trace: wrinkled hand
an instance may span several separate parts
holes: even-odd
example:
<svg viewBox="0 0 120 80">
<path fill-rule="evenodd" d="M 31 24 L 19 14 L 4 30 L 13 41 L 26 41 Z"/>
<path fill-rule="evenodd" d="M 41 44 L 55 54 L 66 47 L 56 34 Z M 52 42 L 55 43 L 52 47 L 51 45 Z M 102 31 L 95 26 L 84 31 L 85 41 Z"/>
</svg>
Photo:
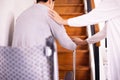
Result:
<svg viewBox="0 0 120 80">
<path fill-rule="evenodd" d="M 86 40 L 83 40 L 79 38 L 72 38 L 73 42 L 74 42 L 78 45 L 83 46 L 88 44 Z"/>
<path fill-rule="evenodd" d="M 49 16 L 59 24 L 66 25 L 67 24 L 67 20 L 65 20 L 55 11 L 51 9 L 49 11 Z"/>
</svg>

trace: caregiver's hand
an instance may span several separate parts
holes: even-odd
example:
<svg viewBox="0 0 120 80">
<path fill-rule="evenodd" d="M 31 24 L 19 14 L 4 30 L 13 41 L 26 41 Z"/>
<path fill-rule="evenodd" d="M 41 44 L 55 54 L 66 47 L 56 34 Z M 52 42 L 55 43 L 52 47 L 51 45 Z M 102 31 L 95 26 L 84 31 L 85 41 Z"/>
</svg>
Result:
<svg viewBox="0 0 120 80">
<path fill-rule="evenodd" d="M 79 38 L 72 38 L 73 42 L 74 42 L 78 45 L 83 46 L 88 44 L 89 43 L 85 40 L 83 40 Z"/>
<path fill-rule="evenodd" d="M 67 23 L 67 20 L 63 19 L 57 12 L 51 9 L 49 11 L 49 16 L 59 24 L 65 25 L 69 25 Z"/>
</svg>

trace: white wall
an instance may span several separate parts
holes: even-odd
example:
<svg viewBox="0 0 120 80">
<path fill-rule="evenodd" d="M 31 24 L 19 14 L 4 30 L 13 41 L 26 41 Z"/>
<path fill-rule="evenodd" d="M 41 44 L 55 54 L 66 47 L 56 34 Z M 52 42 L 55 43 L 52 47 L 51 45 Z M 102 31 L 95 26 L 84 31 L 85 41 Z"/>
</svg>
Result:
<svg viewBox="0 0 120 80">
<path fill-rule="evenodd" d="M 21 13 L 26 9 L 32 5 L 35 1 L 36 0 L 0 0 L 0 46 L 7 46 L 11 43 L 12 35 L 14 24 L 16 20 L 16 19 L 20 14 Z"/>
<path fill-rule="evenodd" d="M 9 33 L 9 29 L 11 26 L 11 24 L 13 20 L 12 7 L 13 9 L 13 0 L 0 0 L 0 45 L 4 46 L 2 45 L 8 45 L 8 39 L 9 37 L 8 38 Z"/>
</svg>

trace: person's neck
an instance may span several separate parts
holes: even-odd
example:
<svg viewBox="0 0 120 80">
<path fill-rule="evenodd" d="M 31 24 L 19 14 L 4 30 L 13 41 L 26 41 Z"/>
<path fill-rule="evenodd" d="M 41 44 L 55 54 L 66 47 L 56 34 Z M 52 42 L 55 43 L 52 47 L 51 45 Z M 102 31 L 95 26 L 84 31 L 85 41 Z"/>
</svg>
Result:
<svg viewBox="0 0 120 80">
<path fill-rule="evenodd" d="M 48 3 L 46 2 L 40 2 L 37 4 L 40 4 L 44 5 L 48 7 L 50 7 Z"/>
</svg>

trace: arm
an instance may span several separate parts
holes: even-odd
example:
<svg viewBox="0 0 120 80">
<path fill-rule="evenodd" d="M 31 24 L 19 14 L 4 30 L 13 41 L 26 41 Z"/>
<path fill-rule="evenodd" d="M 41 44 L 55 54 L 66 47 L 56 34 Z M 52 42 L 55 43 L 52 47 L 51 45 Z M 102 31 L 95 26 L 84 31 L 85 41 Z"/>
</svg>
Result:
<svg viewBox="0 0 120 80">
<path fill-rule="evenodd" d="M 96 43 L 97 42 L 105 38 L 106 37 L 106 33 L 107 27 L 105 26 L 102 30 L 91 37 L 86 39 L 86 41 L 90 44 Z"/>
<path fill-rule="evenodd" d="M 69 19 L 68 20 L 68 24 L 71 26 L 77 26 L 75 27 L 79 26 L 77 27 L 81 26 L 84 26 L 94 24 L 105 21 L 109 20 L 114 17 L 116 17 L 120 15 L 120 9 L 118 5 L 117 5 L 115 1 L 111 0 L 102 0 L 102 2 L 97 6 L 99 7 L 97 7 L 90 12 L 84 15 Z"/>
<path fill-rule="evenodd" d="M 79 38 L 73 38 L 72 40 L 78 45 L 79 45 L 83 46 L 89 44 L 93 44 L 105 38 L 106 36 L 106 25 L 102 30 L 91 37 L 86 39 L 87 40 L 83 40 Z"/>
<path fill-rule="evenodd" d="M 67 34 L 63 26 L 63 25 L 58 24 L 50 18 L 48 18 L 48 23 L 52 32 L 53 36 L 57 39 L 62 46 L 62 47 L 66 48 L 70 50 L 75 50 L 76 49 L 76 45 L 70 38 Z"/>
<path fill-rule="evenodd" d="M 81 16 L 76 17 L 68 19 L 69 20 L 65 20 L 61 17 L 60 17 L 58 13 L 52 10 L 49 11 L 50 17 L 58 23 L 61 24 L 72 26 L 76 26 L 77 27 L 90 25 L 95 24 L 101 22 L 103 22 L 109 20 L 114 17 L 116 17 L 120 15 L 120 7 L 117 3 L 116 1 L 112 0 L 102 0 L 100 4 L 97 6 L 99 7 L 97 7 L 90 12 Z"/>
</svg>

